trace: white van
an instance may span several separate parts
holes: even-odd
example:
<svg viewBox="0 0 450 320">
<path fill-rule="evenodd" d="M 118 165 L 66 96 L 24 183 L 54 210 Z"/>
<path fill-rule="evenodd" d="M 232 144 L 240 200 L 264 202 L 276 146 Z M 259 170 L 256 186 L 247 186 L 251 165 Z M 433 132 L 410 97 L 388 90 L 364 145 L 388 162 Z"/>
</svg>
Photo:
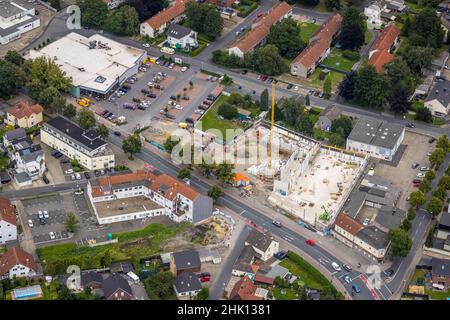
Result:
<svg viewBox="0 0 450 320">
<path fill-rule="evenodd" d="M 160 51 L 164 53 L 172 55 L 175 54 L 175 50 L 172 48 L 166 47 L 162 47 Z"/>
<path fill-rule="evenodd" d="M 331 266 L 332 266 L 335 271 L 340 271 L 342 270 L 340 266 L 335 262 L 332 262 Z"/>
</svg>

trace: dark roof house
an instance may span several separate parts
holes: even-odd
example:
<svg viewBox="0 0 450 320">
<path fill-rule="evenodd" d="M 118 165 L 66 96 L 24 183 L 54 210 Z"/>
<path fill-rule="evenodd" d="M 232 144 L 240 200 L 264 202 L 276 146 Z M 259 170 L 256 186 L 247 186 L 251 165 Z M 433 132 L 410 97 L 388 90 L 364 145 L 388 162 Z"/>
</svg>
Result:
<svg viewBox="0 0 450 320">
<path fill-rule="evenodd" d="M 178 296 L 194 295 L 198 293 L 202 288 L 202 286 L 199 280 L 198 276 L 193 273 L 189 272 L 183 272 L 174 279 L 174 284 L 173 284 L 175 292 Z"/>
<path fill-rule="evenodd" d="M 113 273 L 107 278 L 103 281 L 103 285 L 102 287 L 104 294 L 106 300 L 133 300 L 133 294 L 130 286 L 127 280 L 118 274 Z"/>
<path fill-rule="evenodd" d="M 201 264 L 200 257 L 198 252 L 194 250 L 186 250 L 188 251 L 176 252 L 172 253 L 171 266 L 171 271 L 175 274 L 173 275 L 178 275 L 185 271 L 196 272 L 201 270 Z"/>
</svg>

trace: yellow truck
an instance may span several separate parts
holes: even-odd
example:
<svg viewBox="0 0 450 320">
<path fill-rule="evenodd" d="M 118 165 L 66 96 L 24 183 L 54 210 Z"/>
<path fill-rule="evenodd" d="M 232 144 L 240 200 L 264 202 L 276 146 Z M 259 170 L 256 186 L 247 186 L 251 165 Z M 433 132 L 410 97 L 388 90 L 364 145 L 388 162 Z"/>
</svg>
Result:
<svg viewBox="0 0 450 320">
<path fill-rule="evenodd" d="M 80 106 L 85 107 L 89 107 L 89 106 L 91 102 L 90 100 L 86 98 L 83 98 L 79 100 L 78 103 Z"/>
</svg>

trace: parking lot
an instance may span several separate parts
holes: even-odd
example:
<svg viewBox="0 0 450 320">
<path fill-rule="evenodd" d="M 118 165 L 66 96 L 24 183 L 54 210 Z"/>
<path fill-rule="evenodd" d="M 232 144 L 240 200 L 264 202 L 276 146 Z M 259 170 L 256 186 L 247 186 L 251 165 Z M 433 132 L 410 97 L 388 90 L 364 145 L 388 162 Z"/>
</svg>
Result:
<svg viewBox="0 0 450 320">
<path fill-rule="evenodd" d="M 36 245 L 55 241 L 60 241 L 69 238 L 69 234 L 65 229 L 65 222 L 69 212 L 75 213 L 80 223 L 80 228 L 84 229 L 95 228 L 96 221 L 92 216 L 90 212 L 84 195 L 74 195 L 72 192 L 58 195 L 51 195 L 22 201 L 24 208 L 28 225 L 30 228 L 29 219 L 32 223 L 31 231 Z M 46 210 L 48 214 L 48 218 L 46 218 L 44 223 L 39 219 L 38 212 Z M 51 239 L 50 232 L 54 232 L 54 239 Z"/>
<path fill-rule="evenodd" d="M 125 131 L 131 131 L 148 126 L 152 121 L 165 118 L 175 122 L 185 122 L 186 117 L 192 117 L 195 121 L 201 114 L 195 112 L 209 94 L 219 87 L 218 78 L 212 79 L 207 74 L 197 73 L 187 69 L 183 72 L 180 66 L 175 65 L 172 69 L 168 67 L 152 63 L 149 66 L 146 72 L 140 72 L 135 76 L 136 80 L 128 81 L 125 85 L 127 91 L 124 95 L 118 96 L 115 93 L 114 97 L 107 100 L 93 101 L 90 108 L 100 116 L 107 110 L 113 113 L 117 117 L 125 116 L 127 123 L 120 127 Z M 134 97 L 144 102 L 143 105 L 144 110 L 137 108 L 133 110 L 124 108 L 124 104 L 133 102 Z M 147 89 L 149 93 L 156 95 L 154 99 L 142 91 Z M 136 106 L 141 103 L 134 98 Z M 172 106 L 168 101 L 173 101 Z"/>
</svg>

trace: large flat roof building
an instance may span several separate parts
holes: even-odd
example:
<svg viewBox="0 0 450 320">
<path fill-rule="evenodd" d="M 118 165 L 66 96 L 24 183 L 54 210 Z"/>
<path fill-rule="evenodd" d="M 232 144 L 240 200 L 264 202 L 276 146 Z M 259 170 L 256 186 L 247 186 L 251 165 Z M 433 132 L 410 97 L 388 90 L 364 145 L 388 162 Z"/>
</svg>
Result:
<svg viewBox="0 0 450 320">
<path fill-rule="evenodd" d="M 26 0 L 0 0 L 0 45 L 4 45 L 21 37 L 22 34 L 40 26 L 40 19 L 36 15 L 34 6 Z"/>
<path fill-rule="evenodd" d="M 353 129 L 347 139 L 346 148 L 353 151 L 366 153 L 374 157 L 391 161 L 403 141 L 405 130 L 404 126 L 398 124 L 390 123 L 378 119 L 362 117 L 358 119 Z"/>
<path fill-rule="evenodd" d="M 134 74 L 138 73 L 138 69 L 141 63 L 147 57 L 147 51 L 122 44 L 98 34 L 93 35 L 88 38 L 73 32 L 54 42 L 47 45 L 39 50 L 31 50 L 25 58 L 29 58 L 45 57 L 54 60 L 67 75 L 72 78 L 73 89 L 71 93 L 78 98 L 82 91 L 93 92 L 98 94 L 105 95 Z"/>
</svg>

